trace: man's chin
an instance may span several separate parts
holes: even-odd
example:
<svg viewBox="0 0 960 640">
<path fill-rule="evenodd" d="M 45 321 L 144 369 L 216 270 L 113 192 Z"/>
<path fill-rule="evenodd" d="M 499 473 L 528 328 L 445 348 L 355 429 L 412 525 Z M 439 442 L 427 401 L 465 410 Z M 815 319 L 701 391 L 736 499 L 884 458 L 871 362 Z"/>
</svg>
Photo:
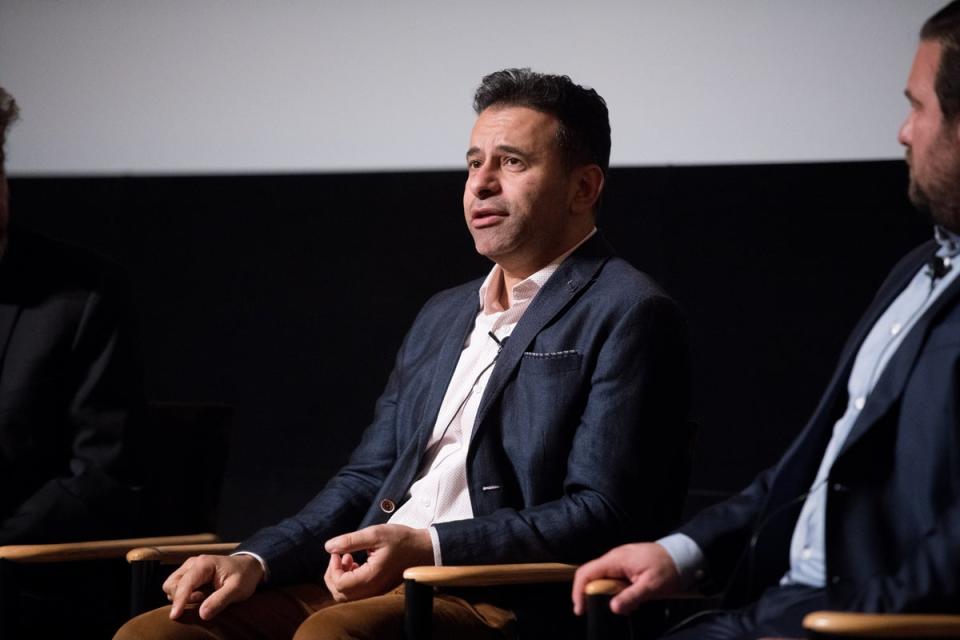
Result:
<svg viewBox="0 0 960 640">
<path fill-rule="evenodd" d="M 925 194 L 921 192 L 916 192 L 911 188 L 909 195 L 910 200 L 914 207 L 932 223 L 949 231 L 956 234 L 960 234 L 960 207 L 953 207 L 933 204 Z"/>
</svg>

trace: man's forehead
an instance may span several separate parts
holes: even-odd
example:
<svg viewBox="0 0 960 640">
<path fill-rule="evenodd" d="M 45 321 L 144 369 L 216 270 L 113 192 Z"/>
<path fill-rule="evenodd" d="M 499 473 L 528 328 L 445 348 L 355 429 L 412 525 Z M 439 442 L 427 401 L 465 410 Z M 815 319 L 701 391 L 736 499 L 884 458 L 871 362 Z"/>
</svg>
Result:
<svg viewBox="0 0 960 640">
<path fill-rule="evenodd" d="M 525 141 L 529 144 L 548 140 L 556 134 L 560 122 L 554 115 L 522 105 L 492 105 L 478 115 L 471 134 L 471 147 L 477 146 L 473 143 L 482 139 L 486 142 L 509 144 Z"/>
<path fill-rule="evenodd" d="M 911 83 L 915 83 L 921 80 L 931 80 L 935 77 L 939 64 L 942 46 L 940 42 L 935 40 L 923 40 L 920 43 L 916 52 L 911 70 L 909 81 Z"/>
</svg>

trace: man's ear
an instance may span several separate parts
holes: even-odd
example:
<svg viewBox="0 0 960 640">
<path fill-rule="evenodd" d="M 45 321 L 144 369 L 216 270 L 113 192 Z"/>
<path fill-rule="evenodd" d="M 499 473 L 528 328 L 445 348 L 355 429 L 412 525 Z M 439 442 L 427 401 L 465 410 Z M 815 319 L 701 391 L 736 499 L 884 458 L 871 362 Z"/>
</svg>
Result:
<svg viewBox="0 0 960 640">
<path fill-rule="evenodd" d="M 578 167 L 574 170 L 575 185 L 576 189 L 573 200 L 573 210 L 578 211 L 584 210 L 588 212 L 592 212 L 601 195 L 605 182 L 604 174 L 601 168 L 595 164 Z"/>
</svg>

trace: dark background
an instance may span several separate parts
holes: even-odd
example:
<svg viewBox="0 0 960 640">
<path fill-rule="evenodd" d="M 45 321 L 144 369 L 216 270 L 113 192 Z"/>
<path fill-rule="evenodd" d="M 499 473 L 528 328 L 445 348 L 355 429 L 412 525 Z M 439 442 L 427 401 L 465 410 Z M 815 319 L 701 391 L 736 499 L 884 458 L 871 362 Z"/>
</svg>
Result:
<svg viewBox="0 0 960 640">
<path fill-rule="evenodd" d="M 155 400 L 223 402 L 235 408 L 234 428 L 220 514 L 220 534 L 234 540 L 301 507 L 345 460 L 371 416 L 374 400 L 385 382 L 396 349 L 419 307 L 433 292 L 485 274 L 490 264 L 475 254 L 461 215 L 462 171 L 439 172 L 195 177 L 11 178 L 11 212 L 20 224 L 96 250 L 122 263 L 131 274 L 141 318 L 148 396 Z M 739 488 L 778 456 L 812 411 L 846 335 L 891 266 L 909 248 L 930 236 L 930 225 L 906 202 L 906 165 L 898 161 L 817 164 L 618 168 L 611 173 L 598 227 L 623 257 L 658 279 L 686 310 L 690 325 L 695 374 L 694 417 L 700 424 L 691 507 Z"/>
</svg>

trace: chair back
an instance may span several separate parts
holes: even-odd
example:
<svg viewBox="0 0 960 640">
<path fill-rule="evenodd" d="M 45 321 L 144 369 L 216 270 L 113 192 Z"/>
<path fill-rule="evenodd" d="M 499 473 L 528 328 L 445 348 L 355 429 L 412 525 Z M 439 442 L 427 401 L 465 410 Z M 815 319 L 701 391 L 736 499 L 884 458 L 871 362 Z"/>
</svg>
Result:
<svg viewBox="0 0 960 640">
<path fill-rule="evenodd" d="M 170 535 L 217 530 L 217 517 L 228 451 L 233 412 L 231 407 L 219 404 L 199 403 L 151 402 L 148 406 L 140 458 L 145 466 L 142 472 L 142 513 L 141 526 L 143 535 Z"/>
</svg>

